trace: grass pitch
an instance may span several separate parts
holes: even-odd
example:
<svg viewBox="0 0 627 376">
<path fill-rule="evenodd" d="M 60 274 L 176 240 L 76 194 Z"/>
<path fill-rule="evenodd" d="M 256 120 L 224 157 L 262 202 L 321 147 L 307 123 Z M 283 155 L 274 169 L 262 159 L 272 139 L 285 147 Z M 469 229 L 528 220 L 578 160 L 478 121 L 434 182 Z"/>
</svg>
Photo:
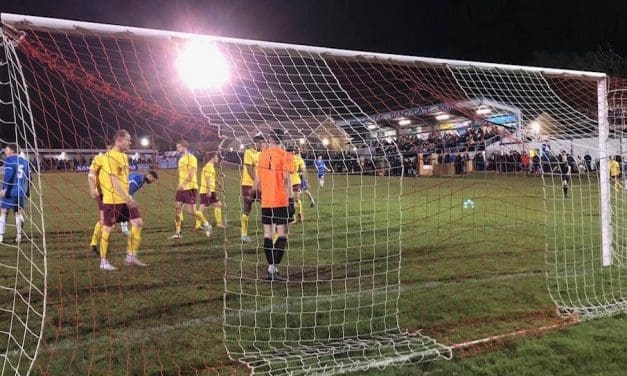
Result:
<svg viewBox="0 0 627 376">
<path fill-rule="evenodd" d="M 324 189 L 311 180 L 312 190 L 318 202 L 312 209 L 305 203 L 305 225 L 290 228 L 290 249 L 282 271 L 295 280 L 301 295 L 345 294 L 360 283 L 378 284 L 382 280 L 359 278 L 367 274 L 394 281 L 397 272 L 394 262 L 382 265 L 381 259 L 396 260 L 399 241 L 402 248 L 399 318 L 401 328 L 424 333 L 446 345 L 562 322 L 547 291 L 545 272 L 545 231 L 564 227 L 559 222 L 546 226 L 541 178 L 478 173 L 464 177 L 444 178 L 328 177 Z M 192 231 L 192 218 L 186 214 L 183 240 L 176 242 L 167 239 L 174 227 L 173 192 L 175 171 L 160 171 L 160 182 L 145 187 L 136 195 L 145 223 L 140 257 L 151 265 L 145 270 L 122 266 L 126 239 L 117 231 L 112 237 L 110 260 L 121 271 L 107 274 L 98 270 L 98 258 L 89 252 L 88 242 L 97 216 L 95 203 L 88 197 L 86 175 L 74 173 L 42 174 L 48 257 L 48 296 L 44 337 L 34 374 L 248 374 L 246 369 L 226 357 L 223 338 L 223 306 L 225 265 L 229 292 L 237 292 L 243 278 L 259 291 L 256 302 L 266 307 L 279 301 L 291 304 L 289 288 L 278 296 L 267 297 L 262 283 L 254 282 L 257 274 L 263 275 L 264 256 L 255 248 L 262 240 L 258 211 L 254 210 L 250 220 L 252 246 L 239 246 L 239 187 L 237 171 L 224 169 L 227 231 L 217 230 L 210 239 Z M 621 364 L 627 364 L 624 316 L 582 323 L 537 339 L 516 340 L 491 349 L 483 348 L 452 361 L 374 371 L 367 374 L 409 375 L 417 374 L 619 374 Z M 335 320 L 366 322 L 361 330 L 384 324 L 396 307 L 372 308 L 382 301 L 358 297 L 315 307 L 319 311 L 342 311 L 342 317 L 285 317 L 286 322 L 312 322 L 333 327 Z M 594 197 L 593 184 L 583 184 L 578 197 Z M 557 200 L 552 210 L 567 212 L 570 204 Z M 2 273 L 2 285 L 14 284 L 15 274 Z M 347 278 L 355 284 L 308 283 Z M 354 260 L 359 269 L 333 268 Z M 599 221 L 592 205 L 584 219 Z M 11 316 L 2 312 L 0 320 L 4 331 Z M 0 261 L 11 264 L 11 251 L 4 251 Z M 297 311 L 308 312 L 310 306 L 304 301 Z M 465 199 L 473 200 L 474 208 L 463 208 Z M 378 312 L 384 316 L 383 324 L 377 321 Z M 335 335 L 331 328 L 320 336 Z M 349 308 L 366 306 L 369 312 Z M 372 269 L 365 269 L 367 256 Z M 225 247 L 230 257 L 225 264 Z M 326 268 L 309 268 L 322 263 Z M 558 215 L 567 222 L 571 216 Z M 299 331 L 291 335 L 310 335 Z M 363 252 L 364 244 L 372 253 Z"/>
</svg>

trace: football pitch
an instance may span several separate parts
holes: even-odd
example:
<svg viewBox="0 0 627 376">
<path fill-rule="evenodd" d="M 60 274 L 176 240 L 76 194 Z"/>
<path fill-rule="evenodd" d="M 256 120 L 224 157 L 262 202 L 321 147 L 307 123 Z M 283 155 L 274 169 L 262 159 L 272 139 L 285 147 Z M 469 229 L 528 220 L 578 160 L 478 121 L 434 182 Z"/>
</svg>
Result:
<svg viewBox="0 0 627 376">
<path fill-rule="evenodd" d="M 246 368 L 226 357 L 223 335 L 224 270 L 244 263 L 237 257 L 262 260 L 262 237 L 257 206 L 250 218 L 252 244 L 241 247 L 239 240 L 239 176 L 236 170 L 224 169 L 223 195 L 226 205 L 227 230 L 216 229 L 208 240 L 203 233 L 191 231 L 193 220 L 186 214 L 182 241 L 168 240 L 174 229 L 174 204 L 175 170 L 161 170 L 159 182 L 144 187 L 136 196 L 145 224 L 139 257 L 151 266 L 142 270 L 121 265 L 127 241 L 118 230 L 111 236 L 110 261 L 121 270 L 112 274 L 98 270 L 98 257 L 89 252 L 89 241 L 97 215 L 95 202 L 88 196 L 87 175 L 76 173 L 48 173 L 42 175 L 48 258 L 48 287 L 46 321 L 40 353 L 32 372 L 45 375 L 82 374 L 249 374 Z M 317 204 L 312 208 L 304 198 L 305 224 L 290 226 L 290 249 L 298 249 L 301 260 L 287 255 L 289 264 L 351 260 L 352 245 L 356 243 L 402 247 L 399 317 L 400 328 L 420 332 L 449 346 L 487 337 L 564 323 L 555 313 L 555 306 L 548 295 L 545 271 L 545 210 L 541 178 L 521 175 L 500 175 L 490 172 L 451 178 L 410 178 L 359 176 L 328 177 L 324 189 L 310 181 Z M 531 374 L 620 374 L 627 362 L 624 315 L 576 324 L 567 328 L 545 332 L 540 338 L 530 335 L 455 352 L 455 360 L 365 372 L 370 375 Z M 376 231 L 366 233 L 356 230 L 366 219 L 357 216 L 366 212 Z M 343 249 L 344 259 L 318 251 Z M 9 285 L 16 275 L 2 273 L 2 285 Z M 12 260 L 5 249 L 2 262 Z M 225 248 L 229 253 L 229 262 L 225 263 Z M 463 205 L 469 198 L 475 206 Z"/>
</svg>

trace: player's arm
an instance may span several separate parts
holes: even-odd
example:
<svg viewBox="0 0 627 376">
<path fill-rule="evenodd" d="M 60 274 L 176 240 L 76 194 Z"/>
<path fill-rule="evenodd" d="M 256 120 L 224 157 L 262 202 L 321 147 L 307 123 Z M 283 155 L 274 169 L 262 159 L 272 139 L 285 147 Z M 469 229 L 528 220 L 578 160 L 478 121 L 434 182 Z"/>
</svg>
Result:
<svg viewBox="0 0 627 376">
<path fill-rule="evenodd" d="M 293 198 L 293 194 L 291 178 L 291 173 L 293 169 L 293 163 L 292 161 L 288 162 L 288 159 L 286 154 L 286 157 L 283 162 L 283 166 L 278 171 L 282 171 L 284 179 L 284 187 L 286 191 L 288 197 L 291 199 Z"/>
<path fill-rule="evenodd" d="M 0 196 L 3 197 L 5 196 L 7 191 L 11 188 L 11 184 L 13 180 L 15 173 L 15 169 L 12 165 L 8 164 L 5 163 L 4 168 L 4 176 L 3 180 L 2 189 L 0 192 Z"/>
<path fill-rule="evenodd" d="M 251 154 L 246 152 L 245 154 L 244 161 L 244 166 L 248 175 L 254 181 L 256 177 L 256 170 L 253 163 Z"/>
<path fill-rule="evenodd" d="M 99 193 L 97 187 L 97 177 L 98 171 L 94 168 L 93 163 L 90 167 L 88 176 L 88 180 L 90 192 L 91 197 L 95 199 L 99 196 Z"/>
<path fill-rule="evenodd" d="M 188 166 L 188 174 L 186 178 L 177 188 L 177 190 L 183 190 L 185 186 L 191 182 L 196 173 L 197 168 L 195 166 L 189 165 Z"/>
<path fill-rule="evenodd" d="M 133 205 L 134 203 L 132 196 L 129 194 L 128 190 L 124 185 L 118 176 L 113 174 L 109 174 L 111 179 L 114 192 L 114 194 L 116 194 L 120 197 L 122 197 L 125 202 L 129 205 Z"/>
<path fill-rule="evenodd" d="M 201 174 L 203 175 L 203 179 L 205 179 L 205 183 L 207 187 L 208 193 L 210 194 L 215 191 L 216 187 L 215 182 L 216 184 L 216 181 L 215 174 L 209 173 L 204 173 L 206 174 Z"/>
</svg>

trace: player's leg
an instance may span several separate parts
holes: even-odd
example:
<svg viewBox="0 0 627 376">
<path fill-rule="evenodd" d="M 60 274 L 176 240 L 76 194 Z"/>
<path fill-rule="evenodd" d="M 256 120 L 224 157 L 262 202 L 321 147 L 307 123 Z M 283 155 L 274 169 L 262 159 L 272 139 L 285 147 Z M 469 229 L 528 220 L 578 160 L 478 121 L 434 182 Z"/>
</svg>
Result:
<svg viewBox="0 0 627 376">
<path fill-rule="evenodd" d="M 219 228 L 224 229 L 225 227 L 222 216 L 222 204 L 215 193 L 215 191 L 210 198 L 211 206 L 212 207 L 214 211 L 214 215 L 216 223 L 216 227 Z"/>
<path fill-rule="evenodd" d="M 177 239 L 182 237 L 181 230 L 183 219 L 183 206 L 184 206 L 183 202 L 178 200 L 175 203 L 175 234 L 170 238 L 175 239 Z"/>
<path fill-rule="evenodd" d="M 107 254 L 109 246 L 109 240 L 112 229 L 115 223 L 119 208 L 114 204 L 104 204 L 103 222 L 102 231 L 100 239 L 100 269 L 107 271 L 114 271 L 118 269 L 110 264 L 107 258 Z"/>
<path fill-rule="evenodd" d="M 128 221 L 124 221 L 120 223 L 121 231 L 127 237 L 131 235 L 128 227 L 129 223 Z"/>
<path fill-rule="evenodd" d="M 90 247 L 91 251 L 97 254 L 99 254 L 98 245 L 99 244 L 102 232 L 103 224 L 103 212 L 101 209 L 99 212 L 99 219 L 94 226 L 92 237 L 90 243 Z"/>
<path fill-rule="evenodd" d="M 275 213 L 275 217 L 274 220 L 276 224 L 275 230 L 277 235 L 276 239 L 273 244 L 272 258 L 273 262 L 273 272 L 271 278 L 274 281 L 285 281 L 286 279 L 280 276 L 279 273 L 278 267 L 282 260 L 287 244 L 288 220 L 279 213 Z"/>
<path fill-rule="evenodd" d="M 147 265 L 138 259 L 137 254 L 141 241 L 141 234 L 143 226 L 143 221 L 140 215 L 138 207 L 127 208 L 126 216 L 131 225 L 130 232 L 131 233 L 127 241 L 127 254 L 124 261 L 125 265 L 130 265 L 142 267 L 146 267 Z"/>
<path fill-rule="evenodd" d="M 299 190 L 295 189 L 294 192 L 294 196 L 295 214 L 292 219 L 292 223 L 296 223 L 303 222 L 304 218 L 303 208 L 302 204 L 301 195 Z"/>
<path fill-rule="evenodd" d="M 241 186 L 242 202 L 241 227 L 241 242 L 246 243 L 252 242 L 248 235 L 248 229 L 249 217 L 252 207 L 253 199 L 251 196 L 251 187 L 247 186 Z"/>
<path fill-rule="evenodd" d="M 207 237 L 211 236 L 212 228 L 203 213 L 196 208 L 194 202 L 190 200 L 187 201 L 185 207 L 185 211 L 186 211 L 193 216 L 202 223 L 202 229 L 204 229 Z"/>
<path fill-rule="evenodd" d="M 563 177 L 562 180 L 562 182 L 563 194 L 565 198 L 568 197 L 568 181 L 567 177 Z"/>
<path fill-rule="evenodd" d="M 324 186 L 324 174 L 318 174 L 318 176 L 319 186 L 322 187 Z"/>
<path fill-rule="evenodd" d="M 312 194 L 308 188 L 308 186 L 307 189 L 305 189 L 304 188 L 303 193 L 307 195 L 310 201 L 310 207 L 313 207 L 315 204 L 315 200 Z"/>
<path fill-rule="evenodd" d="M 21 244 L 22 236 L 22 230 L 24 221 L 23 210 L 23 206 L 24 206 L 23 202 L 24 201 L 20 202 L 16 208 L 15 215 L 16 231 L 16 235 L 15 242 L 19 244 L 20 242 Z"/>
<path fill-rule="evenodd" d="M 0 243 L 4 243 L 4 237 L 6 226 L 6 222 L 8 210 L 9 209 L 5 207 L 5 201 L 3 198 L 2 203 L 2 207 L 0 210 Z"/>
<path fill-rule="evenodd" d="M 198 230 L 202 229 L 202 221 L 198 218 L 196 218 L 194 228 L 194 230 Z M 203 199 L 201 196 L 201 202 L 198 208 L 198 212 L 199 210 L 202 214 L 203 213 L 206 208 L 206 206 L 204 202 L 203 203 Z"/>
<path fill-rule="evenodd" d="M 277 281 L 282 280 L 279 276 L 277 267 L 278 263 L 275 257 L 275 252 L 274 248 L 275 244 L 273 237 L 275 233 L 274 217 L 275 213 L 273 208 L 262 208 L 262 219 L 264 235 L 264 252 L 268 266 L 267 273 L 267 279 L 271 281 Z M 285 216 L 287 216 L 287 210 L 285 210 Z M 276 256 L 279 256 L 278 252 Z"/>
<path fill-rule="evenodd" d="M 102 233 L 102 229 L 104 221 L 104 214 L 103 210 L 102 195 L 96 199 L 99 213 L 99 219 L 94 226 L 92 237 L 90 243 L 90 248 L 93 253 L 99 255 L 98 247 Z"/>
</svg>

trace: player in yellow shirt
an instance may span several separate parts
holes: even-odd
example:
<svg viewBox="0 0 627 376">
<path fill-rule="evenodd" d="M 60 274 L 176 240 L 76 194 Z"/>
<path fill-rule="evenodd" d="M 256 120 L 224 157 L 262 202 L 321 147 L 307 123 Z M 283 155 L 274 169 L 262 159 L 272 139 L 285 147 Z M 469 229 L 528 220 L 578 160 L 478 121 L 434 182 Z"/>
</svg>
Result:
<svg viewBox="0 0 627 376">
<path fill-rule="evenodd" d="M 609 162 L 610 176 L 614 183 L 614 187 L 616 191 L 622 188 L 622 184 L 620 181 L 620 173 L 621 175 L 620 163 L 616 160 L 619 159 L 615 156 L 611 158 Z"/>
<path fill-rule="evenodd" d="M 105 154 L 99 154 L 94 157 L 89 169 L 88 180 L 91 197 L 97 202 L 99 214 L 99 218 L 94 227 L 93 233 L 90 244 L 91 251 L 99 255 L 98 244 L 99 244 L 102 231 L 103 221 L 103 212 L 102 191 L 100 185 L 101 174 L 103 174 L 102 167 L 105 160 Z"/>
<path fill-rule="evenodd" d="M 241 183 L 241 192 L 243 204 L 242 206 L 241 225 L 241 242 L 246 243 L 252 242 L 248 234 L 248 228 L 249 216 L 252 208 L 252 204 L 259 199 L 258 194 L 253 189 L 260 150 L 264 147 L 264 138 L 260 135 L 258 135 L 253 138 L 253 143 L 248 147 L 244 153 Z"/>
<path fill-rule="evenodd" d="M 177 151 L 181 156 L 178 162 L 178 185 L 176 189 L 175 199 L 176 203 L 176 216 L 175 220 L 176 232 L 171 238 L 176 239 L 182 238 L 181 230 L 183 219 L 183 210 L 184 208 L 198 220 L 200 221 L 207 237 L 211 236 L 211 227 L 201 211 L 196 210 L 195 204 L 198 187 L 197 178 L 197 160 L 195 156 L 189 152 L 189 145 L 187 141 L 182 140 L 176 143 Z"/>
<path fill-rule="evenodd" d="M 301 175 L 306 173 L 305 163 L 299 152 L 298 148 L 288 147 L 287 152 L 293 153 L 292 164 L 290 174 L 290 179 L 292 186 L 293 198 L 296 209 L 296 216 L 292 222 L 293 223 L 302 223 L 304 219 L 303 207 L 301 197 L 302 185 L 302 179 Z"/>
<path fill-rule="evenodd" d="M 217 161 L 217 155 L 214 151 L 207 154 L 207 162 L 203 168 L 201 174 L 200 187 L 199 191 L 200 195 L 200 202 L 199 211 L 203 212 L 206 207 L 214 207 L 214 214 L 217 228 L 225 228 L 225 227 L 222 221 L 222 206 L 216 191 L 217 182 L 217 176 L 215 168 L 215 164 Z M 201 223 L 197 218 L 196 223 L 196 228 L 201 228 Z"/>
<path fill-rule="evenodd" d="M 130 148 L 131 140 L 130 134 L 124 130 L 120 130 L 115 134 L 114 145 L 106 154 L 101 167 L 102 175 L 99 181 L 103 197 L 103 224 L 100 242 L 100 269 L 108 271 L 118 270 L 106 259 L 109 243 L 109 239 L 112 228 L 116 223 L 127 221 L 131 223 L 131 233 L 127 241 L 127 253 L 124 264 L 143 267 L 148 266 L 139 260 L 136 255 L 141 241 L 141 229 L 143 225 L 138 206 L 129 193 L 129 185 L 128 181 L 129 169 L 128 158 L 125 153 Z"/>
</svg>

